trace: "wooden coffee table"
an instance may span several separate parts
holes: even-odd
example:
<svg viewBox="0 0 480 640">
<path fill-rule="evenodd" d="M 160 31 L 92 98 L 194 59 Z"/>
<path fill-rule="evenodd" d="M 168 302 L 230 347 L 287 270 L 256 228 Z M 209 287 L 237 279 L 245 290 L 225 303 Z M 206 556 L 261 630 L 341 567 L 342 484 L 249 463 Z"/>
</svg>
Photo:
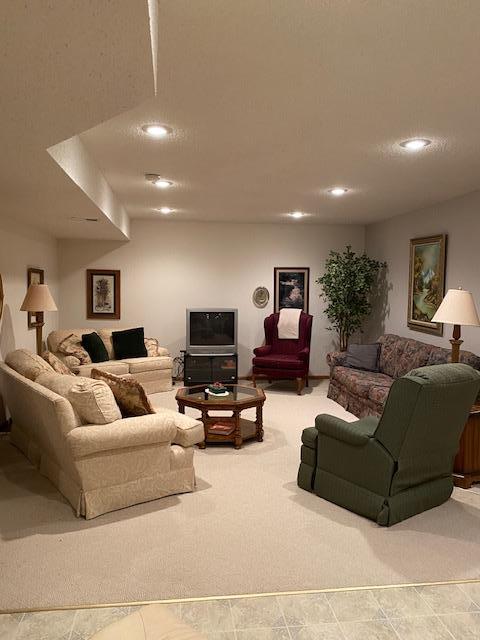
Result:
<svg viewBox="0 0 480 640">
<path fill-rule="evenodd" d="M 176 395 L 179 413 L 185 413 L 185 406 L 200 410 L 205 433 L 205 442 L 199 444 L 199 448 L 205 448 L 206 444 L 222 442 L 232 442 L 236 449 L 240 449 L 243 441 L 254 438 L 259 442 L 263 441 L 263 405 L 265 401 L 265 395 L 262 389 L 237 385 L 226 385 L 228 392 L 227 396 L 214 396 L 206 393 L 207 385 L 180 388 Z M 244 419 L 240 415 L 243 410 L 256 407 L 256 421 Z M 219 423 L 231 428 L 231 433 L 212 433 L 211 430 L 214 425 Z M 233 412 L 230 416 L 212 416 L 208 414 L 212 411 Z"/>
</svg>

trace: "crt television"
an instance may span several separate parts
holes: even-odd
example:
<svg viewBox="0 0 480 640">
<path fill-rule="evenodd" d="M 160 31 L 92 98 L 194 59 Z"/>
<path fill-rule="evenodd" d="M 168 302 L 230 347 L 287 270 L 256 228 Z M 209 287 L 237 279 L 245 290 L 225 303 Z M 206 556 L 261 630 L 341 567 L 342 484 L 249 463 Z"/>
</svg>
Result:
<svg viewBox="0 0 480 640">
<path fill-rule="evenodd" d="M 235 353 L 237 349 L 237 309 L 211 308 L 206 309 L 187 309 L 186 316 L 186 349 L 188 353 L 195 354 L 210 354 L 214 355 L 231 354 Z"/>
</svg>

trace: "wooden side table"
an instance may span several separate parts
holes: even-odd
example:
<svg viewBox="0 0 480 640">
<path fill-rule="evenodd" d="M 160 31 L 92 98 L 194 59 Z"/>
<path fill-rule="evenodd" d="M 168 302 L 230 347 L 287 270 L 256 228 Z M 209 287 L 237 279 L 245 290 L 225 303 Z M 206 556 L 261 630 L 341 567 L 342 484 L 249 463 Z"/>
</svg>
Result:
<svg viewBox="0 0 480 640">
<path fill-rule="evenodd" d="M 468 490 L 474 482 L 480 482 L 480 405 L 474 405 L 471 410 L 460 441 L 460 447 L 454 462 L 454 470 L 453 477 L 454 485 Z"/>
</svg>

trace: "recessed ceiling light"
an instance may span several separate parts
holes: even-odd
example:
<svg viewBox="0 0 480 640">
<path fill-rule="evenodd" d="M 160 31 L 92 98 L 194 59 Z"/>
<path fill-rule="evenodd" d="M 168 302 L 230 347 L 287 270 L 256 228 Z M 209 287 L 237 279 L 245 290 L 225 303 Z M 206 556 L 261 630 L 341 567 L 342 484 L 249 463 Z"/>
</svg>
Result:
<svg viewBox="0 0 480 640">
<path fill-rule="evenodd" d="M 328 189 L 328 193 L 336 197 L 343 196 L 346 192 L 347 194 L 348 189 L 344 187 L 336 187 Z"/>
<path fill-rule="evenodd" d="M 142 126 L 142 130 L 151 137 L 156 138 L 162 138 L 168 135 L 172 132 L 171 128 L 167 127 L 168 126 L 161 124 L 153 123 L 151 124 L 147 124 Z"/>
<path fill-rule="evenodd" d="M 299 211 L 295 211 L 288 214 L 291 217 L 297 219 L 304 217 L 305 215 L 303 212 Z"/>
<path fill-rule="evenodd" d="M 431 140 L 418 138 L 406 140 L 400 143 L 400 146 L 408 150 L 413 152 L 421 150 L 431 144 Z"/>
<path fill-rule="evenodd" d="M 162 214 L 167 215 L 173 213 L 175 210 L 172 208 L 166 207 L 162 207 L 154 210 Z"/>
<path fill-rule="evenodd" d="M 173 184 L 172 182 L 164 179 L 159 178 L 159 179 L 154 182 L 154 186 L 161 189 L 165 189 L 170 188 Z"/>
<path fill-rule="evenodd" d="M 145 174 L 145 179 L 150 182 L 158 188 L 162 189 L 166 189 L 173 186 L 173 182 L 164 178 L 163 178 L 156 174 Z"/>
</svg>

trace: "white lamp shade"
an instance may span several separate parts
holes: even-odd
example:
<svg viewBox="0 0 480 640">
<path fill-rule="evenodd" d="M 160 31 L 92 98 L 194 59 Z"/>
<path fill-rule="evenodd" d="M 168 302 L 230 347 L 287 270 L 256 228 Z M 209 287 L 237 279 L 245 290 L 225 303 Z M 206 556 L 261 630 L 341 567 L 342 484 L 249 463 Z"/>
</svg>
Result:
<svg viewBox="0 0 480 640">
<path fill-rule="evenodd" d="M 438 322 L 456 325 L 471 326 L 480 326 L 480 320 L 471 292 L 460 289 L 449 289 L 437 311 L 432 319 L 432 322 Z"/>
<path fill-rule="evenodd" d="M 48 285 L 44 284 L 31 284 L 28 289 L 20 310 L 25 311 L 29 311 L 33 313 L 47 311 L 57 311 L 57 307 L 49 290 Z"/>
</svg>

